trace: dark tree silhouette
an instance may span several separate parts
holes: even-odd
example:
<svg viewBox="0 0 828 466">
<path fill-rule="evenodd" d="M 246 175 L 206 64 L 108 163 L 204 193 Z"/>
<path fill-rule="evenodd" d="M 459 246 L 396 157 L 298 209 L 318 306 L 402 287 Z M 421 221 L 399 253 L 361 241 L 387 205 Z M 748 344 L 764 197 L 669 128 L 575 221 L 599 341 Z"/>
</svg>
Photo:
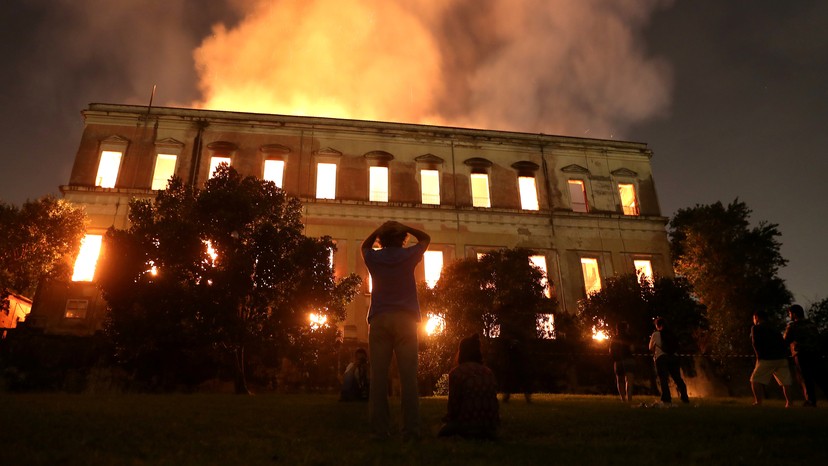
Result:
<svg viewBox="0 0 828 466">
<path fill-rule="evenodd" d="M 272 183 L 240 175 L 231 167 L 221 166 L 201 190 L 185 186 L 177 179 L 172 179 L 167 190 L 160 192 L 155 201 L 133 201 L 130 206 L 131 227 L 124 231 L 111 229 L 107 234 L 100 266 L 99 281 L 110 308 L 107 330 L 115 342 L 122 360 L 138 367 L 180 369 L 179 361 L 199 360 L 212 349 L 234 361 L 237 393 L 248 393 L 245 371 L 245 351 L 267 346 L 278 353 L 298 352 L 312 358 L 321 345 L 334 345 L 337 334 L 329 325 L 311 339 L 308 315 L 312 312 L 324 316 L 332 323 L 344 319 L 346 306 L 356 291 L 360 279 L 355 274 L 336 281 L 329 262 L 330 252 L 336 247 L 330 237 L 312 238 L 304 236 L 300 201 L 287 195 Z"/>
</svg>

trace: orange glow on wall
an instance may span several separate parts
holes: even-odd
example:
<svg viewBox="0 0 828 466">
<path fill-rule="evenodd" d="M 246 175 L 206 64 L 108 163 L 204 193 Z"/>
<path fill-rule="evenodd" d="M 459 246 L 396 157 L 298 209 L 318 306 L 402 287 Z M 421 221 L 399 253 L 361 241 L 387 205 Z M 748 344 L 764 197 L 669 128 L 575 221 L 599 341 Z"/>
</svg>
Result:
<svg viewBox="0 0 828 466">
<path fill-rule="evenodd" d="M 102 244 L 102 235 L 87 234 L 82 240 L 79 253 L 75 262 L 72 277 L 72 281 L 92 281 L 94 278 L 95 271 Z"/>
</svg>

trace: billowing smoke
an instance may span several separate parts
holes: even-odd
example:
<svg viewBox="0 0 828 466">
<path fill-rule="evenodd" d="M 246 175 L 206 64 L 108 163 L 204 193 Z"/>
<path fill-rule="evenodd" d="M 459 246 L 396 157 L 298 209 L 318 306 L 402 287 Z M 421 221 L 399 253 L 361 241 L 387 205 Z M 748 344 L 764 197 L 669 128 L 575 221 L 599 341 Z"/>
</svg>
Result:
<svg viewBox="0 0 828 466">
<path fill-rule="evenodd" d="M 202 99 L 193 106 L 216 109 L 408 122 L 607 138 L 621 137 L 631 125 L 666 112 L 671 94 L 671 73 L 666 63 L 644 50 L 642 33 L 655 11 L 669 1 L 655 0 L 289 0 L 270 1 L 236 0 L 243 17 L 235 26 L 215 25 L 212 33 L 194 52 Z"/>
</svg>

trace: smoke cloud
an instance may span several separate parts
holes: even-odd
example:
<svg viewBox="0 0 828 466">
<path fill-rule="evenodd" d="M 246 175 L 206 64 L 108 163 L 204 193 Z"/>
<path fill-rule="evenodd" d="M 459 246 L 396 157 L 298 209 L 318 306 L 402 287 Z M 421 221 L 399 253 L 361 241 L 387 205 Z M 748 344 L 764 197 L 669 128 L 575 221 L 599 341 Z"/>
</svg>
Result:
<svg viewBox="0 0 828 466">
<path fill-rule="evenodd" d="M 234 25 L 217 24 L 194 53 L 202 98 L 192 106 L 214 109 L 394 121 L 606 138 L 621 137 L 630 126 L 667 112 L 673 82 L 668 64 L 644 50 L 642 34 L 655 11 L 671 2 L 660 0 L 299 0 L 262 1 L 236 0 L 242 19 Z"/>
</svg>

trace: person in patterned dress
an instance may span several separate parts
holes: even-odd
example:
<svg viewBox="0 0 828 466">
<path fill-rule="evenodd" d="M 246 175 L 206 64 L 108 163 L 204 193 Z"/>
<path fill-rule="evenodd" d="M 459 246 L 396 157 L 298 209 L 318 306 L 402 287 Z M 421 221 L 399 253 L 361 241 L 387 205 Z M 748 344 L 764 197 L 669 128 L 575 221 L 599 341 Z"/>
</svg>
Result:
<svg viewBox="0 0 828 466">
<path fill-rule="evenodd" d="M 461 341 L 457 357 L 457 365 L 449 374 L 449 392 L 447 414 L 443 419 L 445 423 L 441 428 L 437 436 L 459 436 L 477 438 L 491 438 L 495 437 L 500 418 L 497 396 L 497 382 L 493 373 L 483 362 L 479 334 L 474 334 Z"/>
</svg>

